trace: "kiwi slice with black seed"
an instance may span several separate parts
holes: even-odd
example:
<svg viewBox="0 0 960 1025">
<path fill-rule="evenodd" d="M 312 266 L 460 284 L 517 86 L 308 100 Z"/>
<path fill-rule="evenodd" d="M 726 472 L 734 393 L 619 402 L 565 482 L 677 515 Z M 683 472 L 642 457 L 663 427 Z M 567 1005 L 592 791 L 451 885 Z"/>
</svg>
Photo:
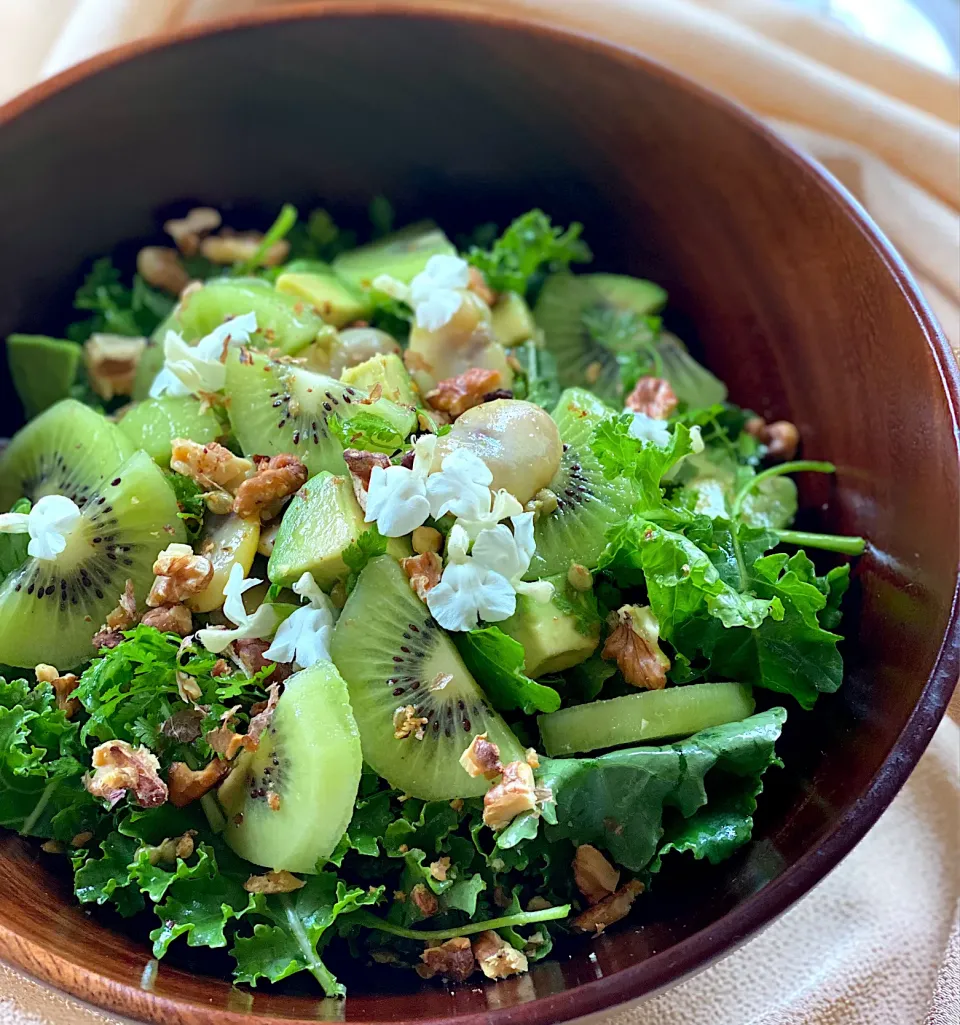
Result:
<svg viewBox="0 0 960 1025">
<path fill-rule="evenodd" d="M 142 601 L 153 579 L 152 567 L 158 553 L 170 543 L 185 541 L 185 532 L 173 491 L 161 471 L 145 452 L 138 452 L 105 477 L 84 478 L 76 473 L 71 450 L 52 463 L 71 487 L 44 491 L 70 496 L 81 509 L 82 519 L 66 538 L 66 548 L 53 561 L 30 557 L 3 581 L 0 591 L 0 663 L 29 668 L 43 661 L 64 669 L 72 667 L 96 654 L 90 643 L 109 611 L 115 607 L 128 579 L 133 581 L 135 592 Z M 77 459 L 84 466 L 84 452 Z"/>
<path fill-rule="evenodd" d="M 335 415 L 347 421 L 361 414 L 371 414 L 386 422 L 404 440 L 415 427 L 417 420 L 413 407 L 402 406 L 382 398 L 366 403 L 367 391 L 292 364 L 270 360 L 263 355 L 241 351 L 231 353 L 227 360 L 226 392 L 229 399 L 228 412 L 233 431 L 244 453 L 270 455 L 288 453 L 296 455 L 313 475 L 325 469 L 335 474 L 346 473 L 342 445 L 331 429 L 329 421 Z"/>
<path fill-rule="evenodd" d="M 482 796 L 490 785 L 485 779 L 470 777 L 458 761 L 476 734 L 486 733 L 489 740 L 499 746 L 503 763 L 523 758 L 523 749 L 504 721 L 491 707 L 482 690 L 466 668 L 452 641 L 433 619 L 424 603 L 415 595 L 400 565 L 391 556 L 381 556 L 366 565 L 339 618 L 330 648 L 334 662 L 347 683 L 366 762 L 393 786 L 409 795 L 430 801 Z M 420 727 L 401 739 L 396 736 L 398 710 L 410 707 Z"/>
<path fill-rule="evenodd" d="M 115 469 L 136 451 L 135 444 L 101 414 L 73 399 L 65 399 L 55 404 L 20 430 L 0 456 L 0 512 L 5 512 L 22 496 L 34 502 L 47 495 L 61 494 L 80 504 L 100 479 Z"/>
<path fill-rule="evenodd" d="M 567 572 L 572 562 L 594 569 L 606 543 L 605 534 L 607 528 L 628 516 L 636 499 L 635 489 L 630 481 L 618 478 L 607 479 L 590 447 L 594 430 L 604 420 L 616 414 L 594 395 L 584 389 L 572 388 L 563 393 L 552 415 L 557 424 L 564 447 L 560 468 L 547 488 L 557 496 L 557 507 L 553 512 L 539 516 L 534 528 L 536 550 L 526 577 L 531 580 Z"/>
<path fill-rule="evenodd" d="M 345 831 L 352 816 L 362 768 L 361 747 L 345 684 L 333 664 L 323 661 L 288 678 L 268 728 L 255 751 L 244 756 L 217 793 L 228 815 L 223 837 L 236 852 L 253 863 L 272 869 L 309 873 L 316 872 L 318 859 L 329 856 Z"/>
</svg>

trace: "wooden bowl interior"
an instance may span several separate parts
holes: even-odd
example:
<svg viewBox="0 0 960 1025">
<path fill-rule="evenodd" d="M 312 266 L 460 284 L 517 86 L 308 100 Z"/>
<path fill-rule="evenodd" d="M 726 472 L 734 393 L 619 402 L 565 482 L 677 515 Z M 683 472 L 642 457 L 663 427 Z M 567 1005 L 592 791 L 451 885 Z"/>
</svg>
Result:
<svg viewBox="0 0 960 1025">
<path fill-rule="evenodd" d="M 957 460 L 952 406 L 931 328 L 901 270 L 859 214 L 814 170 L 738 112 L 652 65 L 587 41 L 504 23 L 393 15 L 354 15 L 299 17 L 186 40 L 101 69 L 12 112 L 0 130 L 0 264 L 0 333 L 61 327 L 83 263 L 126 240 L 154 238 L 159 216 L 186 200 L 228 206 L 261 225 L 282 201 L 321 201 L 350 219 L 378 192 L 390 197 L 404 220 L 431 215 L 454 233 L 540 205 L 558 221 L 582 220 L 599 269 L 649 276 L 670 290 L 670 322 L 729 384 L 733 400 L 800 425 L 806 455 L 837 463 L 837 478 L 803 480 L 804 522 L 817 529 L 865 534 L 872 548 L 860 562 L 846 628 L 847 681 L 809 717 L 793 707 L 782 746 L 787 768 L 769 773 L 753 843 L 717 869 L 676 858 L 630 924 L 505 983 L 448 990 L 389 971 L 347 967 L 348 1003 L 324 1002 L 300 983 L 252 992 L 233 989 L 219 975 L 227 960 L 185 947 L 163 962 L 150 991 L 139 989 L 149 945 L 110 915 L 80 910 L 54 860 L 12 835 L 0 839 L 6 866 L 0 877 L 0 953 L 56 984 L 128 1014 L 165 1022 L 228 1022 L 248 1010 L 256 1020 L 445 1021 L 558 1021 L 655 988 L 728 949 L 811 886 L 863 833 L 916 760 L 944 705 L 953 670 L 939 651 L 951 625 L 958 561 Z M 0 436 L 16 429 L 20 412 L 7 376 L 0 380 Z"/>
</svg>

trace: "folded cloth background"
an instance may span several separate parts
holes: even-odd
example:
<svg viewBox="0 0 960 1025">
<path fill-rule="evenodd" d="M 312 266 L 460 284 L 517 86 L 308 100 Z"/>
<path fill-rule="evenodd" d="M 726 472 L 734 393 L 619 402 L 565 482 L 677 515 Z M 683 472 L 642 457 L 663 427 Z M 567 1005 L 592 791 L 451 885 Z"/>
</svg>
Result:
<svg viewBox="0 0 960 1025">
<path fill-rule="evenodd" d="M 771 0 L 467 0 L 463 6 L 518 10 L 552 23 L 578 28 L 640 50 L 752 109 L 795 143 L 821 160 L 864 204 L 909 263 L 955 350 L 960 342 L 960 83 L 848 34 L 842 27 Z M 761 936 L 704 973 L 635 1007 L 603 1016 L 604 1025 L 954 1025 L 960 1017 L 960 728 L 946 720 L 903 791 L 860 846 L 824 882 Z M 0 0 L 0 102 L 32 83 L 110 46 L 193 22 L 277 3 L 265 0 Z M 62 996 L 0 964 L 0 1025 L 83 1025 L 117 1020 Z"/>
</svg>

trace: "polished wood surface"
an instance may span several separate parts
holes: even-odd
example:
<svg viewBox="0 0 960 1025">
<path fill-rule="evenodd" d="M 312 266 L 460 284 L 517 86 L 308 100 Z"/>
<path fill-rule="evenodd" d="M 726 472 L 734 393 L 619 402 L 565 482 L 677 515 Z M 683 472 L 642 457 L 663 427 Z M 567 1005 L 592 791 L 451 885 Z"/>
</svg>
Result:
<svg viewBox="0 0 960 1025">
<path fill-rule="evenodd" d="M 190 32 L 168 45 L 139 44 L 72 70 L 0 110 L 0 330 L 54 330 L 64 321 L 82 263 L 122 242 L 155 234 L 158 217 L 179 201 L 232 202 L 262 223 L 281 202 L 321 200 L 349 216 L 377 193 L 388 195 L 406 220 L 429 214 L 454 231 L 540 205 L 560 221 L 582 219 L 600 269 L 650 276 L 670 289 L 672 327 L 696 344 L 737 400 L 765 415 L 791 418 L 802 428 L 805 456 L 836 462 L 837 478 L 801 481 L 805 524 L 869 537 L 846 619 L 848 676 L 842 690 L 806 717 L 793 707 L 782 745 L 786 770 L 769 772 L 753 843 L 717 869 L 675 859 L 629 924 L 591 943 L 573 943 L 520 979 L 455 988 L 427 984 L 384 968 L 346 967 L 347 1003 L 324 1001 L 304 982 L 249 991 L 226 983 L 227 957 L 178 945 L 147 990 L 140 984 L 151 957 L 145 934 L 107 914 L 79 908 L 59 862 L 11 834 L 0 837 L 0 956 L 93 1003 L 164 1025 L 232 1025 L 297 1021 L 551 1023 L 571 1019 L 665 986 L 736 946 L 815 884 L 862 836 L 907 777 L 943 712 L 957 673 L 958 478 L 955 368 L 906 271 L 865 217 L 827 178 L 741 112 L 635 54 L 515 21 L 398 10 L 360 1 L 244 18 L 216 33 Z M 0 436 L 15 428 L 19 416 L 10 381 L 0 379 Z"/>
</svg>

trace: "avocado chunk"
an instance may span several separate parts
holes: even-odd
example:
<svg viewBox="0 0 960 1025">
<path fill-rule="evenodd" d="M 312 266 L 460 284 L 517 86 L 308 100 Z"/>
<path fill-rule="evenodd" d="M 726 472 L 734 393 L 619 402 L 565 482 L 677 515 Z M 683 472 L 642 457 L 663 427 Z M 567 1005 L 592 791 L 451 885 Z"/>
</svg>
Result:
<svg viewBox="0 0 960 1025">
<path fill-rule="evenodd" d="M 185 438 L 203 445 L 212 442 L 226 432 L 211 409 L 203 409 L 199 401 L 191 396 L 168 397 L 150 398 L 137 403 L 123 416 L 118 425 L 121 431 L 140 449 L 144 450 L 162 468 L 169 468 L 173 441 L 178 438 Z"/>
<path fill-rule="evenodd" d="M 60 400 L 69 396 L 70 389 L 76 378 L 82 355 L 82 347 L 76 343 L 40 335 L 12 334 L 6 340 L 8 365 L 14 386 L 29 418 L 35 416 Z"/>
<path fill-rule="evenodd" d="M 532 678 L 567 669 L 586 660 L 596 650 L 600 636 L 600 620 L 586 626 L 573 614 L 562 611 L 555 601 L 539 602 L 527 596 L 519 595 L 515 614 L 497 625 L 506 633 L 522 644 L 525 655 L 525 673 Z M 562 594 L 566 583 L 562 576 L 552 580 L 558 593 Z"/>
<path fill-rule="evenodd" d="M 337 256 L 333 262 L 333 267 L 339 276 L 361 288 L 369 288 L 374 278 L 382 274 L 391 276 L 402 282 L 409 284 L 415 276 L 424 270 L 429 259 L 435 255 L 456 255 L 456 249 L 446 236 L 433 222 L 427 221 L 417 223 L 367 246 L 363 246 Z"/>
<path fill-rule="evenodd" d="M 342 382 L 371 391 L 377 384 L 381 385 L 383 397 L 402 405 L 418 405 L 419 395 L 399 355 L 391 354 L 378 354 L 355 366 L 346 368 L 341 375 Z"/>
<path fill-rule="evenodd" d="M 492 309 L 492 326 L 495 338 L 505 347 L 517 345 L 533 337 L 537 330 L 532 311 L 522 296 L 514 291 L 502 294 Z"/>
<path fill-rule="evenodd" d="M 327 324 L 339 327 L 370 315 L 371 305 L 364 295 L 332 273 L 306 272 L 286 272 L 278 277 L 276 284 L 277 290 L 309 304 Z"/>
</svg>

